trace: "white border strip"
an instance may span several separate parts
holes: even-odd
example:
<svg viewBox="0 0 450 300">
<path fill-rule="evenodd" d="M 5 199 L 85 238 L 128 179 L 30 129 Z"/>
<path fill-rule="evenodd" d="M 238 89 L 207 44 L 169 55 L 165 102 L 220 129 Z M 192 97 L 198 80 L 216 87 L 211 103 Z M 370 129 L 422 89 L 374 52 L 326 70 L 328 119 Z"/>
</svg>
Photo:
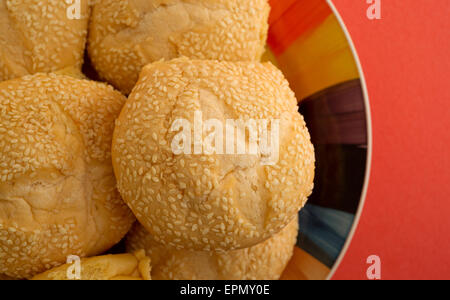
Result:
<svg viewBox="0 0 450 300">
<path fill-rule="evenodd" d="M 354 56 L 360 76 L 365 103 L 366 113 L 367 127 L 368 147 L 365 178 L 363 189 L 359 206 L 350 232 L 338 258 L 326 280 L 330 280 L 334 275 L 341 263 L 350 245 L 360 220 L 361 215 L 363 210 L 367 194 L 371 171 L 372 161 L 373 140 L 372 131 L 372 124 L 370 103 L 365 78 L 360 60 L 355 47 L 354 43 L 340 14 L 335 6 L 332 2 L 332 0 L 326 0 L 327 4 L 329 5 L 340 24 L 345 34 Z"/>
</svg>

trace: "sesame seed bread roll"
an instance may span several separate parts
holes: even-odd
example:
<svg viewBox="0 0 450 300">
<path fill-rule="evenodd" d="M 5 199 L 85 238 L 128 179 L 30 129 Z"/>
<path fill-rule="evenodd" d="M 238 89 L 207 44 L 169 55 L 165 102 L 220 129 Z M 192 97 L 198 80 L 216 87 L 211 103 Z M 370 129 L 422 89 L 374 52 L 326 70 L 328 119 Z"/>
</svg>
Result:
<svg viewBox="0 0 450 300">
<path fill-rule="evenodd" d="M 90 23 L 88 51 L 94 66 L 100 75 L 104 79 L 126 94 L 130 93 L 138 78 L 140 71 L 146 64 L 163 59 L 168 60 L 183 56 L 195 59 L 213 59 L 231 61 L 249 61 L 260 60 L 265 48 L 268 29 L 268 19 L 270 8 L 267 0 L 126 0 L 122 1 L 110 0 L 97 1 L 94 7 Z"/>
<path fill-rule="evenodd" d="M 263 241 L 277 233 L 293 219 L 304 205 L 312 191 L 313 186 L 315 155 L 304 119 L 298 112 L 297 101 L 282 73 L 269 63 L 229 62 L 191 60 L 182 58 L 166 62 L 158 62 L 148 65 L 144 68 L 117 121 L 113 139 L 112 156 L 119 191 L 140 222 L 159 243 L 180 249 L 199 250 L 230 250 L 250 247 Z M 177 153 L 172 146 L 184 129 L 196 127 L 196 116 L 200 113 L 204 121 L 217 120 L 225 128 L 227 120 L 252 120 L 265 121 L 274 128 L 265 135 L 274 135 L 278 141 L 278 157 L 266 151 L 248 152 L 236 152 L 238 138 L 224 140 L 222 144 L 229 144 L 234 151 L 194 152 L 192 144 L 195 138 L 192 130 L 185 135 L 191 137 L 191 142 L 186 142 L 188 152 Z M 245 148 L 249 149 L 249 139 L 248 128 L 235 129 L 231 131 L 236 138 L 238 131 L 244 138 Z M 183 128 L 173 128 L 180 119 L 189 123 Z M 200 150 L 206 150 L 206 139 L 200 143 Z M 275 130 L 275 125 L 277 120 L 279 129 Z"/>
<path fill-rule="evenodd" d="M 152 279 L 157 280 L 278 280 L 293 255 L 293 250 L 297 240 L 298 230 L 298 218 L 296 218 L 280 232 L 262 243 L 249 248 L 225 252 L 207 252 L 169 249 L 157 243 L 147 231 L 138 222 L 127 236 L 127 251 L 132 252 L 143 248 L 152 261 Z"/>
<path fill-rule="evenodd" d="M 135 219 L 117 191 L 111 161 L 110 151 L 114 121 L 126 99 L 111 87 L 107 85 L 56 74 L 36 74 L 0 83 L 0 273 L 17 278 L 27 278 L 64 263 L 68 255 L 90 256 L 102 253 L 121 240 L 130 228 Z"/>
<path fill-rule="evenodd" d="M 151 280 L 151 259 L 145 256 L 145 251 L 141 250 L 131 254 L 126 254 L 108 255 L 96 257 L 86 258 L 80 260 L 80 271 L 79 278 L 73 278 L 77 275 L 74 271 L 74 264 L 66 264 L 56 268 L 47 271 L 32 278 L 32 280 L 71 280 L 75 279 L 82 280 Z"/>
<path fill-rule="evenodd" d="M 85 45 L 87 36 L 88 20 L 88 0 L 80 0 L 80 18 L 67 12 L 72 12 L 69 5 L 64 0 L 2 0 L 0 4 L 0 82 L 39 72 L 50 72 L 68 68 L 73 68 L 81 70 Z M 75 17 L 74 20 L 68 17 Z"/>
</svg>

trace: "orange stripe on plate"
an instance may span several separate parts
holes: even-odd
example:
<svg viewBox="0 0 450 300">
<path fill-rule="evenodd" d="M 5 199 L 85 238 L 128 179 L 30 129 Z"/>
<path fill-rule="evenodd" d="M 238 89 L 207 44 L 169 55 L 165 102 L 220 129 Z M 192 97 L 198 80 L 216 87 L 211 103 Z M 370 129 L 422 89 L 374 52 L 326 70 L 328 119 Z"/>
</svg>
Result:
<svg viewBox="0 0 450 300">
<path fill-rule="evenodd" d="M 270 5 L 271 7 L 271 11 L 269 19 L 269 24 L 271 25 L 272 24 L 279 19 L 280 19 L 283 14 L 293 5 L 298 1 L 296 0 L 269 0 Z"/>
<path fill-rule="evenodd" d="M 332 12 L 325 0 L 270 0 L 270 4 L 272 8 L 270 19 L 270 25 L 268 43 L 275 55 L 280 55 L 299 37 L 303 34 L 319 26 Z"/>
</svg>

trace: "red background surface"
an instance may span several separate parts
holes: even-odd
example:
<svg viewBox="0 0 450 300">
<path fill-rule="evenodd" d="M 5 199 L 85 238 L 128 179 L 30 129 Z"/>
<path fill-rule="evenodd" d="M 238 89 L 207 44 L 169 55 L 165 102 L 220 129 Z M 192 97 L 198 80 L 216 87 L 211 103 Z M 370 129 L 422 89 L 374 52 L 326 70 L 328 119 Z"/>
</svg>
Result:
<svg viewBox="0 0 450 300">
<path fill-rule="evenodd" d="M 372 114 L 373 140 L 373 153 L 369 187 L 366 201 L 358 227 L 348 250 L 333 279 L 367 279 L 366 272 L 369 265 L 365 262 L 369 255 L 378 255 L 381 259 L 381 279 L 450 279 L 450 132 L 450 94 L 449 89 L 450 67 L 450 0 L 381 0 L 382 20 L 369 20 L 365 14 L 369 5 L 366 0 L 333 0 L 353 40 L 361 62 L 368 90 Z"/>
</svg>

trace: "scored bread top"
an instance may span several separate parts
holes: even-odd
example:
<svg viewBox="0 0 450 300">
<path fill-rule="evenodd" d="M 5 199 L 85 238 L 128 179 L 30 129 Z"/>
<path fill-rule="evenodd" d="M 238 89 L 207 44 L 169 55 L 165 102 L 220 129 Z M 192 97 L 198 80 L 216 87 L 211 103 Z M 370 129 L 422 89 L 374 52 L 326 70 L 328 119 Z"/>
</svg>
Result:
<svg viewBox="0 0 450 300">
<path fill-rule="evenodd" d="M 167 60 L 183 56 L 195 59 L 214 59 L 230 61 L 259 61 L 265 49 L 268 27 L 269 5 L 267 0 L 129 0 L 122 1 L 103 0 L 95 4 L 90 24 L 89 43 L 89 54 L 94 66 L 102 77 L 126 94 L 130 93 L 137 80 L 142 67 L 149 63 L 163 59 Z"/>
<path fill-rule="evenodd" d="M 183 58 L 165 62 L 156 62 L 145 67 L 116 124 L 112 151 L 114 168 L 121 194 L 141 223 L 157 241 L 167 246 L 196 250 L 227 250 L 243 248 L 257 244 L 278 232 L 290 222 L 305 203 L 312 190 L 314 173 L 314 150 L 303 118 L 298 112 L 297 101 L 282 73 L 270 64 L 241 62 L 237 63 L 193 60 Z M 201 111 L 204 119 L 217 119 L 224 122 L 228 119 L 280 120 L 279 139 L 279 160 L 272 165 L 262 165 L 263 157 L 260 152 L 255 155 L 187 154 L 175 155 L 171 145 L 178 132 L 171 131 L 171 126 L 177 119 L 184 119 L 194 124 L 194 111 Z"/>
<path fill-rule="evenodd" d="M 0 83 L 0 200 L 0 267 L 0 273 L 19 278 L 28 277 L 64 262 L 67 255 L 94 255 L 104 251 L 119 241 L 130 228 L 134 218 L 118 193 L 112 168 L 110 151 L 114 122 L 126 98 L 107 85 L 56 74 L 36 74 Z"/>
</svg>

